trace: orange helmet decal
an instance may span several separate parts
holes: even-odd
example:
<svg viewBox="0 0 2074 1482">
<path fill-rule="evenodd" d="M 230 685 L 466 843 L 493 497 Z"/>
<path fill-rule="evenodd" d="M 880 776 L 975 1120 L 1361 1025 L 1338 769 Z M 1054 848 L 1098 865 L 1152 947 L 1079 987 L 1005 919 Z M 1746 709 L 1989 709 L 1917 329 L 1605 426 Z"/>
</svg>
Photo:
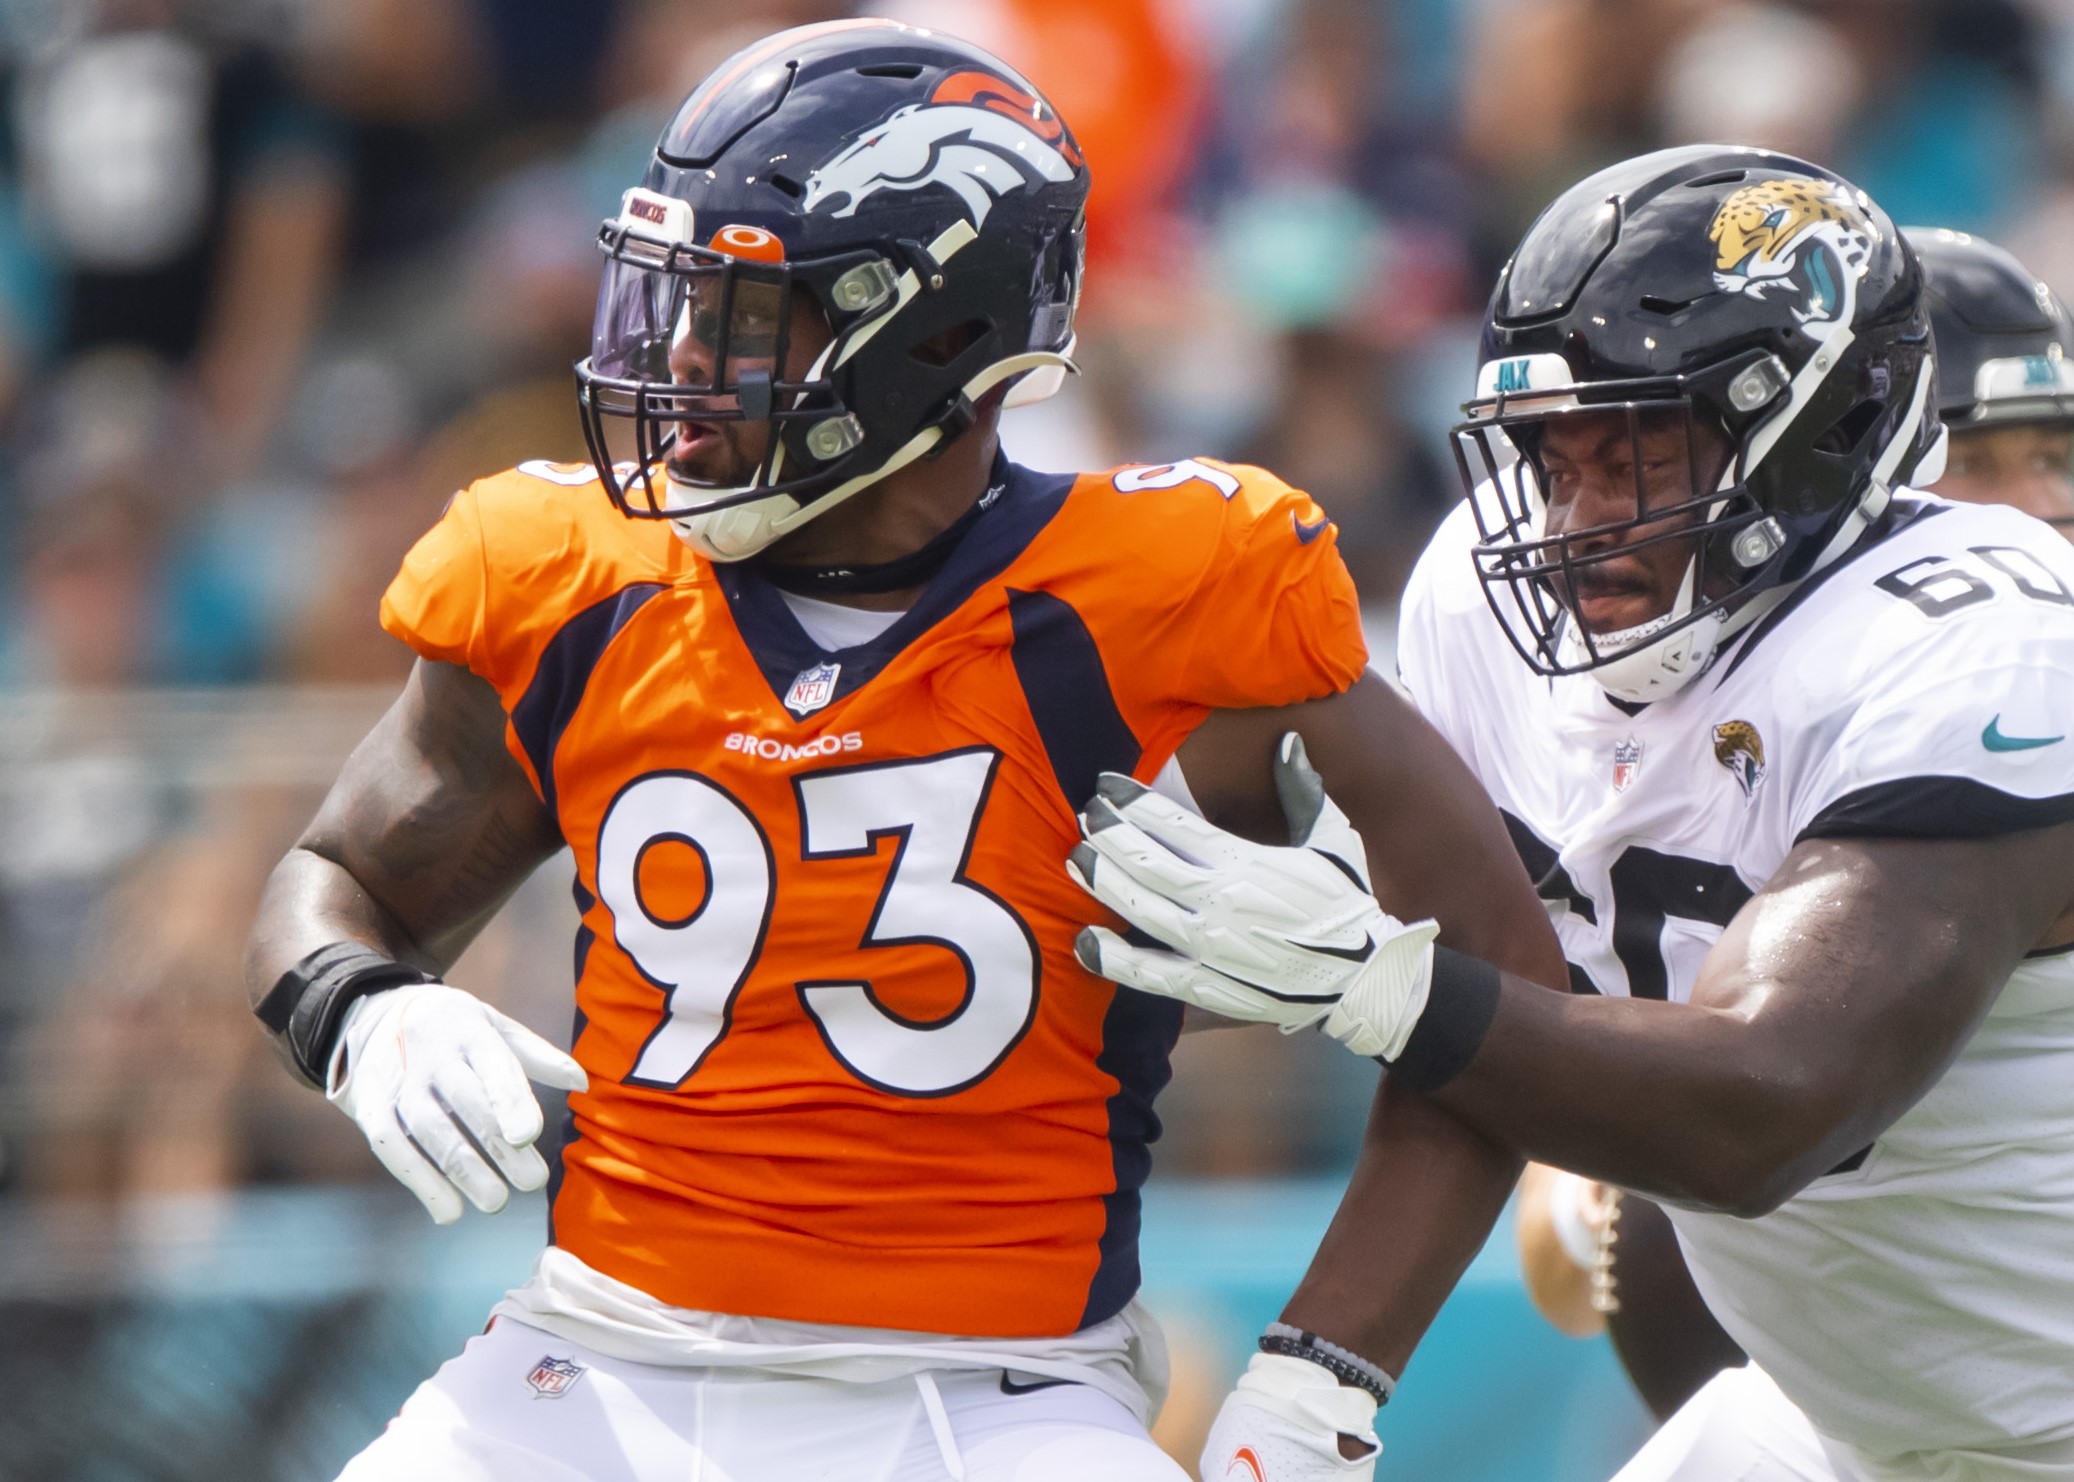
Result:
<svg viewBox="0 0 2074 1482">
<path fill-rule="evenodd" d="M 931 105 L 974 104 L 1019 120 L 1046 141 L 1055 145 L 1076 168 L 1085 164 L 1073 142 L 1066 136 L 1062 120 L 1045 100 L 985 71 L 971 70 L 947 74 L 930 93 Z"/>
<path fill-rule="evenodd" d="M 739 258 L 766 263 L 782 263 L 785 259 L 784 245 L 778 237 L 763 228 L 740 224 L 731 224 L 720 228 L 709 241 L 710 249 Z"/>
</svg>

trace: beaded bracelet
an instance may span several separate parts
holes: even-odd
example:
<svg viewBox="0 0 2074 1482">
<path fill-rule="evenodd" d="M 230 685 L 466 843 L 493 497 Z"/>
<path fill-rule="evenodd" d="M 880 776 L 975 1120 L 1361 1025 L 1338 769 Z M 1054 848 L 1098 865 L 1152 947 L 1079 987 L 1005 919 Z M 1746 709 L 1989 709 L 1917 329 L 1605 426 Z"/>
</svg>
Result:
<svg viewBox="0 0 2074 1482">
<path fill-rule="evenodd" d="M 1345 1383 L 1369 1393 L 1379 1406 L 1387 1404 L 1395 1386 L 1395 1380 L 1379 1367 L 1356 1354 L 1313 1333 L 1281 1322 L 1272 1322 L 1258 1342 L 1261 1351 L 1304 1359 L 1320 1366 Z"/>
</svg>

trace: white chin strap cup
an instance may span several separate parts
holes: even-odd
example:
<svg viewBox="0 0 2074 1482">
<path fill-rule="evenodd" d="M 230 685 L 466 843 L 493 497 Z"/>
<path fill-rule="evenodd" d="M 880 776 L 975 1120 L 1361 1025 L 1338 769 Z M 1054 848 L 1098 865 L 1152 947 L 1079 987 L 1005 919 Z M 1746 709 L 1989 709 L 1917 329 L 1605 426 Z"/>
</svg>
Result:
<svg viewBox="0 0 2074 1482">
<path fill-rule="evenodd" d="M 800 512 L 800 506 L 791 496 L 779 494 L 710 512 L 687 515 L 670 521 L 677 535 L 696 552 L 713 562 L 726 563 L 747 559 L 772 544 L 783 532 L 779 527 L 787 516 Z"/>
<path fill-rule="evenodd" d="M 1622 631 L 1595 636 L 1589 649 L 1573 617 L 1566 628 L 1560 643 L 1560 656 L 1567 665 L 1587 663 L 1592 651 L 1613 655 L 1588 670 L 1594 681 L 1615 698 L 1632 703 L 1645 703 L 1678 691 L 1707 665 L 1720 638 L 1721 619 L 1712 613 L 1672 633 L 1655 636 L 1692 613 L 1697 594 L 1696 560 L 1690 562 L 1670 610 L 1658 617 Z"/>
</svg>

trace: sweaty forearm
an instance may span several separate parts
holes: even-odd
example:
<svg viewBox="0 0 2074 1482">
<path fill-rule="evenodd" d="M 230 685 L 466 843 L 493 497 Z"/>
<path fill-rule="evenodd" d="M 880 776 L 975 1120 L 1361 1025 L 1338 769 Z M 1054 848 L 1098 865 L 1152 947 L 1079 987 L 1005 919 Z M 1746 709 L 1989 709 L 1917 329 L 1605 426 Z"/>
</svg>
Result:
<svg viewBox="0 0 2074 1482">
<path fill-rule="evenodd" d="M 1974 841 L 1808 841 L 1799 846 L 1712 948 L 1686 1003 L 1546 994 L 1508 979 L 1482 1042 L 1465 1069 L 1436 1094 L 1441 1104 L 1525 1155 L 1670 1202 L 1749 1215 L 1764 1213 L 1868 1146 L 1942 1075 L 2019 961 L 2064 908 L 2074 826 Z"/>
<path fill-rule="evenodd" d="M 1826 1079 L 1804 1054 L 1740 1012 L 1656 1001 L 1557 995 L 1507 978 L 1496 1017 L 1468 1067 L 1433 1094 L 1440 1106 L 1525 1156 L 1681 1205 L 1758 1214 L 1859 1147 L 1848 1120 L 1837 1118 L 1819 1088 Z"/>
</svg>

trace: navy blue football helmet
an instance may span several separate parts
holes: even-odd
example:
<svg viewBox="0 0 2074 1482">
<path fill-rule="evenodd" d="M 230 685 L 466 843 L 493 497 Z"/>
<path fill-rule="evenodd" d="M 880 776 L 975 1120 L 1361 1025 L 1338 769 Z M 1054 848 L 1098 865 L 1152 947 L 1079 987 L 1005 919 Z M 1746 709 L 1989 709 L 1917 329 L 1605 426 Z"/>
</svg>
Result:
<svg viewBox="0 0 2074 1482">
<path fill-rule="evenodd" d="M 1072 364 L 1073 320 L 1081 282 L 1088 171 L 1070 131 L 1028 81 L 977 46 L 889 21 L 859 19 L 798 28 L 769 37 L 726 61 L 684 103 L 662 136 L 647 174 L 599 236 L 607 257 L 589 357 L 576 367 L 586 435 L 604 485 L 626 515 L 669 519 L 691 545 L 714 560 L 743 560 L 826 509 L 956 437 L 972 422 L 975 402 L 1005 384 L 1011 406 L 1050 395 Z M 701 483 L 668 462 L 679 426 L 767 422 L 768 450 L 745 482 Z M 833 335 L 802 373 L 787 366 L 798 297 L 809 298 Z M 629 422 L 633 436 L 616 463 L 608 427 Z"/>
</svg>

